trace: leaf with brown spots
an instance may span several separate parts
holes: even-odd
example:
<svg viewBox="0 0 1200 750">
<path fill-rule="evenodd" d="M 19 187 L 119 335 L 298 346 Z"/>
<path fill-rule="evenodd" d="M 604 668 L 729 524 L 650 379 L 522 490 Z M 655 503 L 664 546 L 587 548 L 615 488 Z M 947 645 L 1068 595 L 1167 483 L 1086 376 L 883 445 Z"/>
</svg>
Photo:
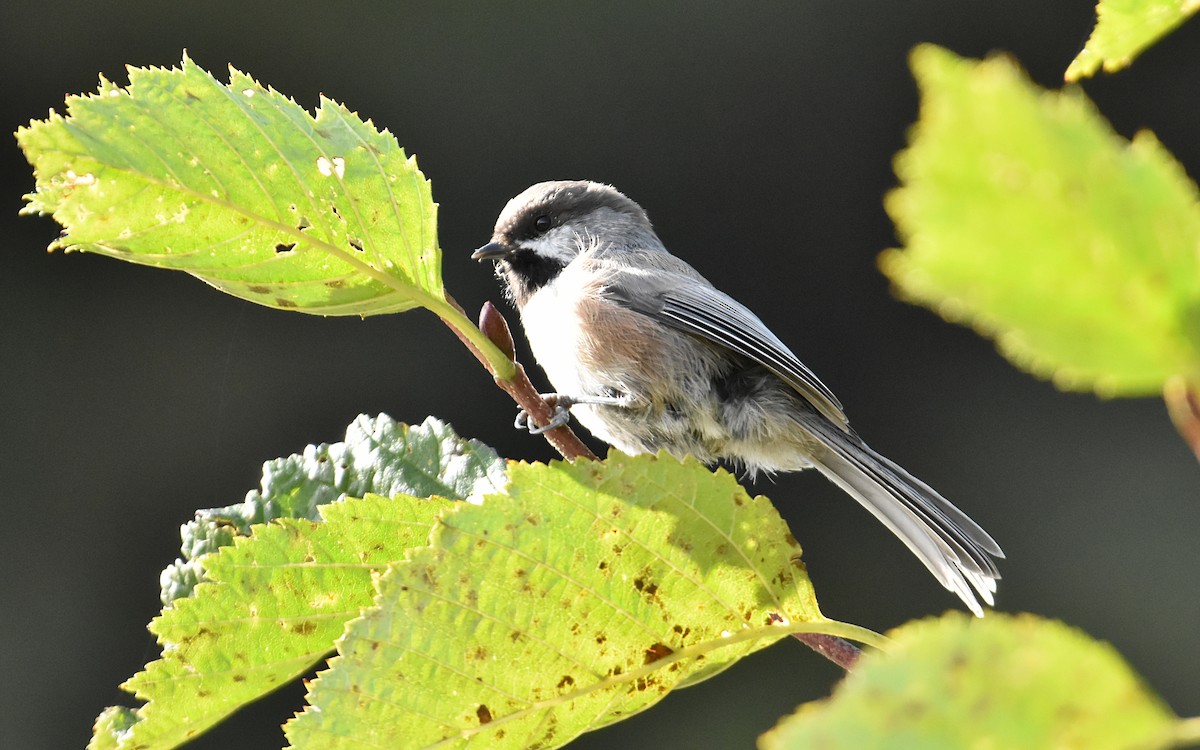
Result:
<svg viewBox="0 0 1200 750">
<path fill-rule="evenodd" d="M 551 748 L 652 705 L 674 689 L 715 674 L 746 655 L 799 630 L 850 634 L 851 628 L 822 617 L 808 579 L 792 560 L 800 551 L 783 520 L 764 497 L 750 498 L 730 474 L 663 456 L 628 457 L 614 452 L 605 462 L 510 464 L 507 492 L 485 496 L 481 505 L 463 504 L 443 516 L 426 547 L 416 550 L 382 576 L 376 607 L 348 626 L 336 657 L 310 686 L 309 707 L 285 728 L 293 748 L 331 750 L 372 747 L 445 748 Z M 481 722 L 477 707 L 486 705 L 490 721 Z"/>
<path fill-rule="evenodd" d="M 390 562 L 402 558 L 410 548 L 425 544 L 436 515 L 451 504 L 449 500 L 370 496 L 321 506 L 322 522 L 281 518 L 267 526 L 255 526 L 253 535 L 203 558 L 208 580 L 192 596 L 176 600 L 149 626 L 163 648 L 163 655 L 121 686 L 147 703 L 135 711 L 122 707 L 107 709 L 97 722 L 91 748 L 152 750 L 173 747 L 203 732 L 244 705 L 298 677 L 331 652 L 346 623 L 371 604 L 375 593 L 373 577 Z"/>
</svg>

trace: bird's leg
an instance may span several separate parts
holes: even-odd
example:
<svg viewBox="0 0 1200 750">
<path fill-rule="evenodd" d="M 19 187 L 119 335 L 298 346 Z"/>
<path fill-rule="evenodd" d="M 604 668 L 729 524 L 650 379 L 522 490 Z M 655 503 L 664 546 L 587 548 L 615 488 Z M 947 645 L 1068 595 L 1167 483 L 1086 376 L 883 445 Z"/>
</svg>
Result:
<svg viewBox="0 0 1200 750">
<path fill-rule="evenodd" d="M 541 393 L 540 397 L 554 408 L 554 413 L 549 423 L 543 426 L 537 426 L 530 422 L 528 413 L 523 409 L 519 411 L 513 425 L 518 429 L 526 430 L 535 435 L 541 434 L 549 430 L 564 426 L 570 421 L 570 410 L 574 405 L 585 404 L 627 407 L 633 403 L 633 399 L 629 395 L 615 396 L 601 396 L 597 395 L 573 396 L 555 393 Z"/>
</svg>

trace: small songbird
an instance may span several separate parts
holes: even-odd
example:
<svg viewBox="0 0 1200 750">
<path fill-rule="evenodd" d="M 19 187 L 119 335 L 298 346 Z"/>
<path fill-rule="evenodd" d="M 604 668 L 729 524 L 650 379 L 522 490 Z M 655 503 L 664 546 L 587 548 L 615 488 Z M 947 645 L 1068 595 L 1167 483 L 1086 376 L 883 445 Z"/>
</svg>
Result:
<svg viewBox="0 0 1200 750">
<path fill-rule="evenodd" d="M 689 454 L 705 462 L 727 461 L 752 471 L 791 471 L 814 467 L 854 498 L 897 535 L 945 587 L 956 594 L 979 617 L 984 613 L 973 590 L 991 606 L 999 575 L 994 559 L 1005 555 L 989 534 L 936 491 L 866 445 L 850 427 L 838 399 L 750 310 L 719 290 L 686 263 L 668 252 L 656 234 L 643 208 L 610 186 L 582 180 L 537 183 L 509 201 L 499 216 L 490 242 L 473 253 L 474 260 L 496 260 L 496 270 L 521 318 L 532 352 L 557 392 L 546 396 L 557 408 L 551 425 L 528 425 L 535 433 L 567 423 L 572 412 L 593 434 L 629 454 L 664 450 L 679 457 Z"/>
</svg>

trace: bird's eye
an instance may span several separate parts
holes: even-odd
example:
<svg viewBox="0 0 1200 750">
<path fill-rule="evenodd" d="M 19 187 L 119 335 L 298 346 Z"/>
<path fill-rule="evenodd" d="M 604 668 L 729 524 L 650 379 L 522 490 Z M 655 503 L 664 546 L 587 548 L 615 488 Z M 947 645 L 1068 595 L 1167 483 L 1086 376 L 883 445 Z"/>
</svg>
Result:
<svg viewBox="0 0 1200 750">
<path fill-rule="evenodd" d="M 553 222 L 550 216 L 546 215 L 541 215 L 536 218 L 533 223 L 533 227 L 538 234 L 542 234 L 550 230 L 553 226 Z"/>
</svg>

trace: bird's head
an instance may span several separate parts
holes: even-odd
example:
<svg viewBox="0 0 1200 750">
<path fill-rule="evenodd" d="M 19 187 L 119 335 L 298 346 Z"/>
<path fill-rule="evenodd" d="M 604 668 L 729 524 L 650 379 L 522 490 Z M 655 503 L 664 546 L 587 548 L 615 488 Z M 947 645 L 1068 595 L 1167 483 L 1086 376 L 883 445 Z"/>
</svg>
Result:
<svg viewBox="0 0 1200 750">
<path fill-rule="evenodd" d="M 552 181 L 535 184 L 510 200 L 498 217 L 490 242 L 472 253 L 473 260 L 496 260 L 497 274 L 506 284 L 513 301 L 519 308 L 539 289 L 554 279 L 577 257 L 590 253 L 619 253 L 624 249 L 659 245 L 644 209 L 611 186 L 588 181 Z"/>
</svg>

